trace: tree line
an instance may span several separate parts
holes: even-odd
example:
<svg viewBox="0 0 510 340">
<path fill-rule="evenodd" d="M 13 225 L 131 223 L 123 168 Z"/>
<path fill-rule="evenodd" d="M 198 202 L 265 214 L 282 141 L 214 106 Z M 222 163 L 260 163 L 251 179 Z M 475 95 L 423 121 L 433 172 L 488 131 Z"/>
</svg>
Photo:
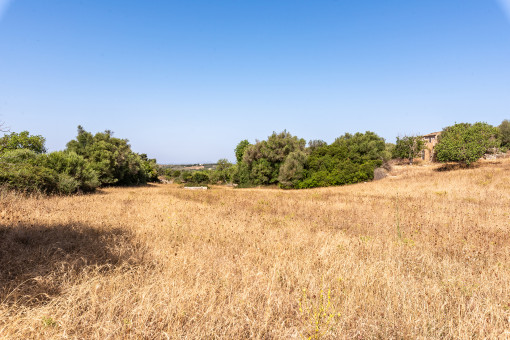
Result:
<svg viewBox="0 0 510 340">
<path fill-rule="evenodd" d="M 241 141 L 235 149 L 236 164 L 232 164 L 225 160 L 220 160 L 216 169 L 212 171 L 198 171 L 192 172 L 168 170 L 166 175 L 171 179 L 181 182 L 197 184 L 216 183 L 234 183 L 241 187 L 246 187 L 266 185 L 276 185 L 282 188 L 308 188 L 325 186 L 340 185 L 372 180 L 375 168 L 380 167 L 392 157 L 383 138 L 372 132 L 346 134 L 338 138 L 330 145 L 321 140 L 313 140 L 307 144 L 305 140 L 292 135 L 287 130 L 279 133 L 275 132 L 265 140 L 256 141 L 253 145 L 246 140 Z"/>
<path fill-rule="evenodd" d="M 346 134 L 337 138 L 334 142 L 328 145 L 325 141 L 319 140 L 306 141 L 284 131 L 279 133 L 274 132 L 266 140 L 258 141 L 252 144 L 247 140 L 240 141 L 234 150 L 237 163 L 231 164 L 225 159 L 219 161 L 217 169 L 210 171 L 184 171 L 166 170 L 166 177 L 176 182 L 193 185 L 200 184 L 234 183 L 241 187 L 247 187 L 265 185 L 276 185 L 282 188 L 296 189 L 343 185 L 369 181 L 374 178 L 374 170 L 379 167 L 389 168 L 388 161 L 392 159 L 406 159 L 412 164 L 413 159 L 420 157 L 426 143 L 421 136 L 408 136 L 398 137 L 395 144 L 386 143 L 384 139 L 373 132 Z M 444 128 L 435 147 L 435 159 L 440 162 L 459 162 L 468 165 L 478 160 L 486 153 L 505 152 L 510 148 L 510 122 L 506 119 L 497 127 L 481 122 L 473 124 L 461 123 Z"/>
<path fill-rule="evenodd" d="M 29 192 L 68 194 L 93 191 L 100 186 L 123 185 L 135 185 L 159 181 L 159 175 L 176 182 L 191 185 L 220 184 L 232 183 L 242 187 L 273 185 L 283 188 L 296 189 L 343 185 L 369 181 L 374 178 L 374 169 L 381 167 L 389 168 L 388 161 L 392 159 L 408 159 L 410 163 L 424 150 L 425 142 L 421 136 L 405 136 L 397 138 L 396 144 L 386 143 L 384 139 L 373 132 L 345 134 L 337 138 L 330 144 L 320 140 L 306 141 L 286 131 L 271 134 L 267 139 L 253 143 L 243 139 L 235 148 L 236 163 L 232 164 L 226 159 L 219 160 L 213 170 L 189 171 L 168 169 L 158 166 L 155 159 L 149 159 L 146 154 L 139 154 L 132 151 L 127 139 L 115 138 L 110 130 L 93 134 L 79 126 L 76 138 L 68 142 L 65 150 L 47 153 L 44 137 L 26 132 L 5 134 L 0 140 L 0 184 L 8 188 Z M 481 122 L 473 124 L 461 123 L 444 128 L 435 147 L 436 160 L 440 162 L 460 162 L 468 165 L 482 157 L 486 153 L 505 152 L 510 149 L 510 122 L 506 119 L 497 127 Z"/>
<path fill-rule="evenodd" d="M 435 160 L 439 162 L 457 162 L 469 165 L 488 153 L 507 152 L 510 148 L 510 121 L 504 120 L 498 127 L 482 122 L 478 122 L 473 124 L 467 123 L 458 123 L 444 128 L 438 138 L 437 144 L 434 148 L 435 156 Z M 418 157 L 425 147 L 425 142 L 421 136 L 405 136 L 403 137 L 397 137 L 397 141 L 392 151 L 393 158 L 408 159 L 411 165 L 414 158 Z"/>
<path fill-rule="evenodd" d="M 94 135 L 78 126 L 78 133 L 76 139 L 68 142 L 65 150 L 47 153 L 45 146 L 45 138 L 39 135 L 31 135 L 27 132 L 5 134 L 0 140 L 0 181 L 6 188 L 27 192 L 35 192 L 65 194 L 71 194 L 79 192 L 91 192 L 100 186 L 144 184 L 148 182 L 158 181 L 158 174 L 156 160 L 148 158 L 146 154 L 138 154 L 132 151 L 127 139 L 114 138 L 112 131 L 107 130 Z"/>
</svg>

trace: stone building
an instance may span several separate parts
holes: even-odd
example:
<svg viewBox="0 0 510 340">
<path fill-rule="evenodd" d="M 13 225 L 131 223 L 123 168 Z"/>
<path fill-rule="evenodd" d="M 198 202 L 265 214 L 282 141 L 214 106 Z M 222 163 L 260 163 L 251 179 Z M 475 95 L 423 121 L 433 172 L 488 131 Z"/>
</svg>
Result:
<svg viewBox="0 0 510 340">
<path fill-rule="evenodd" d="M 422 152 L 422 159 L 430 162 L 435 161 L 435 153 L 434 148 L 438 141 L 438 138 L 441 133 L 442 132 L 434 132 L 423 136 L 422 137 L 425 142 L 425 147 L 423 151 Z"/>
</svg>

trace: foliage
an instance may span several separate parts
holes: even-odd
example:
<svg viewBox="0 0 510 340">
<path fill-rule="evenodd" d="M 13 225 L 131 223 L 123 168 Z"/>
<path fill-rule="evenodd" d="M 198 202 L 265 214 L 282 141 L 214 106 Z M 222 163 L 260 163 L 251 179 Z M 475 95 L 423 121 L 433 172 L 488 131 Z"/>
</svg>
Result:
<svg viewBox="0 0 510 340">
<path fill-rule="evenodd" d="M 292 188 L 297 187 L 298 183 L 304 178 L 305 174 L 305 165 L 307 158 L 307 154 L 304 152 L 299 150 L 293 152 L 289 154 L 280 168 L 278 179 L 279 183 L 282 188 Z"/>
<path fill-rule="evenodd" d="M 147 182 L 159 182 L 158 173 L 159 175 L 159 167 L 158 167 L 156 159 L 149 159 L 147 155 L 148 154 L 141 154 L 139 155 L 142 161 L 142 166 L 145 173 Z"/>
<path fill-rule="evenodd" d="M 47 154 L 44 146 L 45 140 L 42 136 L 33 136 L 26 131 L 4 135 L 0 140 L 0 183 L 9 188 L 22 191 L 33 192 L 68 194 L 94 191 L 100 184 L 134 184 L 157 180 L 158 168 L 154 159 L 148 159 L 145 154 L 139 155 L 132 152 L 126 140 L 111 137 L 112 131 L 106 131 L 93 136 L 79 126 L 77 139 L 70 142 L 66 151 L 60 151 Z"/>
<path fill-rule="evenodd" d="M 42 153 L 46 152 L 45 145 L 45 138 L 39 135 L 30 135 L 28 131 L 24 131 L 19 133 L 12 132 L 11 134 L 7 134 L 0 138 L 0 154 L 9 150 L 22 149 L 27 149 L 33 151 L 37 153 Z"/>
<path fill-rule="evenodd" d="M 394 150 L 396 146 L 394 143 L 385 143 L 385 147 L 384 158 L 385 160 L 389 160 L 393 158 Z"/>
<path fill-rule="evenodd" d="M 232 181 L 235 173 L 236 169 L 232 163 L 231 163 L 226 159 L 222 159 L 218 160 L 216 168 L 213 173 L 211 177 L 211 182 L 216 182 L 220 181 L 223 183 L 227 183 Z"/>
<path fill-rule="evenodd" d="M 397 137 L 396 144 L 393 150 L 393 155 L 392 153 L 393 158 L 405 159 L 409 159 L 409 164 L 413 164 L 413 159 L 419 156 L 425 146 L 425 141 L 419 136 L 405 136 L 401 138 Z"/>
<path fill-rule="evenodd" d="M 233 176 L 233 182 L 239 185 L 239 187 L 248 187 L 253 186 L 250 182 L 250 170 L 247 164 L 243 162 L 241 162 L 236 164 L 236 167 Z"/>
<path fill-rule="evenodd" d="M 499 130 L 489 124 L 481 122 L 474 123 L 476 124 L 462 123 L 457 124 L 444 128 L 439 138 L 438 143 L 435 148 L 436 152 L 436 157 L 439 162 L 460 162 L 468 165 L 476 161 L 492 148 L 496 148 L 500 146 L 500 141 L 498 138 Z"/>
<path fill-rule="evenodd" d="M 193 176 L 191 171 L 182 171 L 180 178 L 183 182 L 187 182 L 191 181 Z"/>
<path fill-rule="evenodd" d="M 93 169 L 91 164 L 86 161 L 85 158 L 73 152 L 65 151 L 57 151 L 49 154 L 40 156 L 42 165 L 59 173 L 60 178 L 59 182 L 60 192 L 70 194 L 78 191 L 87 192 L 94 191 L 100 184 L 97 173 Z"/>
<path fill-rule="evenodd" d="M 498 127 L 500 133 L 501 139 L 501 146 L 509 150 L 510 146 L 510 121 L 508 120 L 504 120 Z"/>
<path fill-rule="evenodd" d="M 86 131 L 80 126 L 78 126 L 78 134 L 76 140 L 72 140 L 67 145 L 67 150 L 74 152 L 84 157 L 98 174 L 101 184 L 110 185 L 124 185 L 143 184 L 150 180 L 154 180 L 153 167 L 154 162 L 152 162 L 147 159 L 145 161 L 137 154 L 132 151 L 127 139 L 121 139 L 112 137 L 112 132 L 108 130 L 102 133 L 98 133 L 94 135 Z"/>
<path fill-rule="evenodd" d="M 308 146 L 307 151 L 311 152 L 316 149 L 320 147 L 326 146 L 327 144 L 325 141 L 321 140 L 310 140 L 308 144 Z"/>
<path fill-rule="evenodd" d="M 236 146 L 235 151 L 236 158 L 237 162 L 238 163 L 242 162 L 244 153 L 246 149 L 250 144 L 248 141 L 249 140 L 243 140 Z"/>
<path fill-rule="evenodd" d="M 1 156 L 0 167 L 0 182 L 9 189 L 25 192 L 58 193 L 59 188 L 59 176 L 57 172 L 53 170 L 36 164 L 37 154 L 31 150 L 12 150 Z M 33 157 L 25 157 L 29 154 L 25 151 L 31 152 Z M 20 151 L 24 154 L 16 154 Z M 26 161 L 17 161 L 19 160 L 28 160 Z"/>
<path fill-rule="evenodd" d="M 55 152 L 48 154 L 37 154 L 36 152 L 26 149 L 18 149 L 6 152 L 1 157 L 1 169 L 0 182 L 4 183 L 7 187 L 21 191 L 49 193 L 71 194 L 79 191 L 88 192 L 95 190 L 99 185 L 96 172 L 91 167 L 84 158 L 74 153 L 64 152 Z"/>
<path fill-rule="evenodd" d="M 191 177 L 191 181 L 192 183 L 201 184 L 205 184 L 209 183 L 209 174 L 205 171 L 194 171 Z"/>
<path fill-rule="evenodd" d="M 290 153 L 297 151 L 304 151 L 306 143 L 304 139 L 300 139 L 285 131 L 278 134 L 275 132 L 265 141 L 260 141 L 253 145 L 247 146 L 244 152 L 243 159 L 239 168 L 240 173 L 238 177 L 241 184 L 265 185 L 278 183 L 278 179 L 280 167 Z"/>
<path fill-rule="evenodd" d="M 373 132 L 368 131 L 365 133 L 347 134 L 338 138 L 330 145 L 323 146 L 316 149 L 310 154 L 306 166 L 307 175 L 305 179 L 298 183 L 297 187 L 302 188 L 306 188 L 326 186 L 341 185 L 365 181 L 372 180 L 374 169 L 380 166 L 385 160 L 385 150 L 386 146 L 383 138 L 379 137 Z"/>
</svg>

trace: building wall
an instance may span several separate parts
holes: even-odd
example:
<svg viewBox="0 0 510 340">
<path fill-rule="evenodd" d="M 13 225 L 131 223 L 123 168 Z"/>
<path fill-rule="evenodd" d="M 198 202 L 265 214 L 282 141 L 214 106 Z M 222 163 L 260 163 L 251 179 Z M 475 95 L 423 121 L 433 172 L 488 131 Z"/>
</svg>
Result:
<svg viewBox="0 0 510 340">
<path fill-rule="evenodd" d="M 442 133 L 438 132 L 437 132 L 425 135 L 422 137 L 425 142 L 425 147 L 422 153 L 422 159 L 426 161 L 431 162 L 435 161 L 435 155 L 434 148 L 438 141 L 438 136 Z"/>
</svg>

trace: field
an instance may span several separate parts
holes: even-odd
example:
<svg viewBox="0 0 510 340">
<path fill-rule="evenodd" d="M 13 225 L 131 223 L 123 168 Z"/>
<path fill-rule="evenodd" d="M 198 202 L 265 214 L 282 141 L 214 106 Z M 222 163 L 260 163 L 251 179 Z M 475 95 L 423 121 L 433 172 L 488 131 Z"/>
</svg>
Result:
<svg viewBox="0 0 510 340">
<path fill-rule="evenodd" d="M 179 339 L 217 338 L 232 339 L 249 338 L 404 339 L 510 339 L 510 160 L 480 163 L 476 168 L 439 171 L 434 167 L 395 167 L 391 176 L 380 181 L 342 187 L 295 191 L 215 187 L 207 191 L 187 191 L 171 184 L 140 187 L 103 189 L 98 194 L 70 197 L 29 197 L 3 192 L 0 199 L 0 337 L 16 339 L 86 338 Z"/>
</svg>

